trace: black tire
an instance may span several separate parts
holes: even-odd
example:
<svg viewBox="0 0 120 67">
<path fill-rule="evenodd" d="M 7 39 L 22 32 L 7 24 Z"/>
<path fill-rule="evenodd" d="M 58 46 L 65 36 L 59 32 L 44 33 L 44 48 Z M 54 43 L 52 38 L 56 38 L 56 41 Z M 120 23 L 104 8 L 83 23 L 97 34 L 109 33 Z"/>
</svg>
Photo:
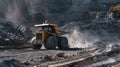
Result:
<svg viewBox="0 0 120 67">
<path fill-rule="evenodd" d="M 45 43 L 44 45 L 46 49 L 56 49 L 58 42 L 57 38 L 53 36 L 52 36 L 48 37 L 48 38 Z"/>
<path fill-rule="evenodd" d="M 42 45 L 42 40 L 38 39 L 35 38 L 37 37 L 33 37 L 31 43 L 31 47 L 34 49 L 41 49 Z"/>
<path fill-rule="evenodd" d="M 66 37 L 59 37 L 58 46 L 59 49 L 69 49 L 68 40 Z"/>
</svg>

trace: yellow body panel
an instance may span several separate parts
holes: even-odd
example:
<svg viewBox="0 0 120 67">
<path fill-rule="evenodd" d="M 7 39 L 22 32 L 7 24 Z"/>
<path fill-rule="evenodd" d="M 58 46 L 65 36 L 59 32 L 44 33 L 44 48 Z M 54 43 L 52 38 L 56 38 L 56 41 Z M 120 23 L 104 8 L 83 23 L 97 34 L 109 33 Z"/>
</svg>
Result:
<svg viewBox="0 0 120 67">
<path fill-rule="evenodd" d="M 42 32 L 42 42 L 43 42 L 47 39 L 48 35 L 48 33 L 43 31 Z"/>
</svg>

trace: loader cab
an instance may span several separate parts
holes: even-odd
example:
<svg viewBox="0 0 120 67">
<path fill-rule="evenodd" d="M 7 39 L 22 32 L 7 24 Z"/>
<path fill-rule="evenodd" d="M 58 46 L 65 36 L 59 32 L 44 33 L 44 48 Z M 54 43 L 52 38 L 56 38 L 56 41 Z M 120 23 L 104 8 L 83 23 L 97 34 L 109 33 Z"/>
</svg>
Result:
<svg viewBox="0 0 120 67">
<path fill-rule="evenodd" d="M 55 25 L 47 24 L 39 24 L 34 26 L 39 28 L 39 32 L 37 33 L 36 34 L 36 38 L 41 38 L 43 42 L 49 37 L 52 36 L 57 36 L 57 32 L 55 28 Z"/>
<path fill-rule="evenodd" d="M 52 24 L 39 24 L 34 26 L 39 28 L 39 31 L 42 31 L 52 33 L 56 33 L 56 25 Z"/>
</svg>

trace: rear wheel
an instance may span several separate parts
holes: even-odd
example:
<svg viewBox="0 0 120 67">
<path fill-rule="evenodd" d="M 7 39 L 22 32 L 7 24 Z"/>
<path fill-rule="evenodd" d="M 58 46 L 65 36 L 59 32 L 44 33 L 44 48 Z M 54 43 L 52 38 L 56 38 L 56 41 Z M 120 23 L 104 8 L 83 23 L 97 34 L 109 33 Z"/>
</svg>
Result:
<svg viewBox="0 0 120 67">
<path fill-rule="evenodd" d="M 42 40 L 38 39 L 35 38 L 37 37 L 33 37 L 31 43 L 31 47 L 34 49 L 41 49 L 42 45 Z"/>
<path fill-rule="evenodd" d="M 53 36 L 52 36 L 48 37 L 48 38 L 45 43 L 44 45 L 46 49 L 56 49 L 56 47 L 58 43 L 57 38 Z"/>
<path fill-rule="evenodd" d="M 59 49 L 69 49 L 68 40 L 66 37 L 59 37 L 58 46 Z"/>
</svg>

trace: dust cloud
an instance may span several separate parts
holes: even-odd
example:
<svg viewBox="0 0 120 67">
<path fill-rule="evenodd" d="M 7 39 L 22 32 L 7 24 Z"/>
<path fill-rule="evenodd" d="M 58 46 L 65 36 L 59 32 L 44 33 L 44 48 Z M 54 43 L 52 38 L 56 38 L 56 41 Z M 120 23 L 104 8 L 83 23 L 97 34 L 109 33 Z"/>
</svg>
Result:
<svg viewBox="0 0 120 67">
<path fill-rule="evenodd" d="M 63 26 L 62 28 L 67 31 L 69 32 L 69 33 L 65 35 L 68 39 L 70 47 L 74 48 L 75 47 L 80 48 L 95 47 L 95 46 L 98 47 L 103 47 L 107 46 L 106 47 L 113 43 L 118 43 L 118 44 L 120 43 L 119 38 L 120 40 L 119 31 L 115 29 L 117 29 L 117 27 L 113 29 L 110 28 L 112 26 L 110 26 L 108 22 L 106 26 L 104 22 L 103 24 L 102 22 L 103 26 L 101 24 L 99 24 L 99 23 L 93 26 L 93 25 L 86 27 L 88 28 L 81 27 L 84 25 L 79 25 L 81 24 L 76 22 L 72 22 L 70 23 L 69 23 Z M 103 27 L 105 25 L 106 27 L 108 29 L 106 29 Z M 113 24 L 113 27 L 112 28 L 115 26 Z M 97 22 L 99 22 L 98 20 Z M 83 29 L 85 30 L 82 30 Z"/>
<path fill-rule="evenodd" d="M 71 25 L 67 25 L 65 26 L 70 28 L 67 28 L 64 30 L 69 31 L 69 34 L 64 35 L 68 38 L 68 39 L 70 47 L 73 48 L 85 48 L 89 47 L 95 42 L 99 41 L 100 40 L 98 36 L 97 37 L 97 33 L 94 32 L 94 34 L 91 34 L 90 31 L 80 31 L 80 29 L 78 25 L 77 24 L 74 26 L 70 27 L 69 26 Z M 75 23 L 74 21 L 73 25 Z"/>
</svg>

